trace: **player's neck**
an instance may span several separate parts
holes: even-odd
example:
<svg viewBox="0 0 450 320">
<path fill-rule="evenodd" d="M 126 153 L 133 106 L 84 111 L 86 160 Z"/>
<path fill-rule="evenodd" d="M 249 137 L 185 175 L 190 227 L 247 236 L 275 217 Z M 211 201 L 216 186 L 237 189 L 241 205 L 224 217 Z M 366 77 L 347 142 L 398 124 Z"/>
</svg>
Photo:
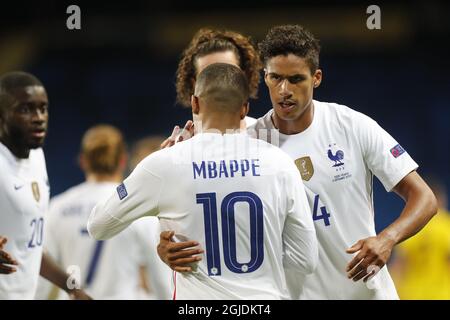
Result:
<svg viewBox="0 0 450 320">
<path fill-rule="evenodd" d="M 107 174 L 90 173 L 86 173 L 86 181 L 91 182 L 120 182 L 123 180 L 123 176 L 121 173 Z"/>
<path fill-rule="evenodd" d="M 0 142 L 6 146 L 14 156 L 20 159 L 25 159 L 29 158 L 30 149 L 29 148 L 25 148 L 18 146 L 12 141 L 6 137 L 0 137 Z"/>
<path fill-rule="evenodd" d="M 287 135 L 291 135 L 300 133 L 304 131 L 312 124 L 314 116 L 315 111 L 315 107 L 312 100 L 310 104 L 306 109 L 299 117 L 293 120 L 285 120 L 278 117 L 274 111 L 271 118 L 274 125 L 279 131 L 281 133 Z"/>
<path fill-rule="evenodd" d="M 240 130 L 240 120 L 233 117 L 225 116 L 215 116 L 205 117 L 200 121 L 201 125 L 198 123 L 194 125 L 194 128 L 200 129 L 199 132 L 214 132 L 229 133 L 234 130 L 236 131 Z"/>
</svg>

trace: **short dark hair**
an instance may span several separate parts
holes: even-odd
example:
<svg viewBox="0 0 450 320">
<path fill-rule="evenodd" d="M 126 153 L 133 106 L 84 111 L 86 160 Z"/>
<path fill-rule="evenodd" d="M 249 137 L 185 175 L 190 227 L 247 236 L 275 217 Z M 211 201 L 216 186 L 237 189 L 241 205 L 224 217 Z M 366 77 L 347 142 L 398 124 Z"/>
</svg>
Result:
<svg viewBox="0 0 450 320">
<path fill-rule="evenodd" d="M 271 28 L 263 41 L 259 43 L 259 51 L 264 64 L 266 64 L 269 59 L 279 55 L 284 55 L 293 54 L 306 59 L 312 74 L 319 68 L 319 62 L 320 46 L 319 41 L 315 38 L 313 34 L 300 25 L 282 25 Z"/>
<path fill-rule="evenodd" d="M 18 88 L 22 88 L 30 86 L 43 86 L 42 82 L 38 78 L 31 74 L 26 72 L 18 71 L 12 71 L 14 72 L 9 72 L 5 74 L 0 77 L 0 93 L 4 92 L 11 92 L 11 90 Z"/>
<path fill-rule="evenodd" d="M 247 102 L 249 98 L 249 84 L 243 71 L 236 66 L 225 63 L 215 63 L 206 67 L 198 76 L 195 88 L 195 95 L 206 100 L 209 106 L 213 107 L 223 112 L 237 112 L 241 106 Z"/>
<path fill-rule="evenodd" d="M 18 71 L 13 71 L 3 74 L 0 78 L 0 115 L 4 111 L 6 106 L 8 105 L 11 98 L 10 95 L 14 89 L 23 88 L 30 86 L 43 86 L 42 82 L 38 78 L 31 74 L 26 72 Z"/>
</svg>

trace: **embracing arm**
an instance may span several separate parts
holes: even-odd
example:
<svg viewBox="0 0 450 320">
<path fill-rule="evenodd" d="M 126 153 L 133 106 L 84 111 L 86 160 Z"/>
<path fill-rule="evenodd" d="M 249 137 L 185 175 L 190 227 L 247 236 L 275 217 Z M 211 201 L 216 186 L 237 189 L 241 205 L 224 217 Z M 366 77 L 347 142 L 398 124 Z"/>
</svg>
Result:
<svg viewBox="0 0 450 320">
<path fill-rule="evenodd" d="M 139 164 L 129 177 L 124 180 L 110 196 L 106 201 L 101 201 L 94 207 L 88 220 L 87 227 L 89 234 L 97 240 L 104 240 L 110 238 L 120 232 L 127 227 L 134 221 L 144 216 L 153 215 L 157 215 L 159 211 L 158 206 L 159 197 L 162 186 L 162 179 L 150 171 L 145 166 L 152 167 L 152 159 L 148 158 Z"/>
<path fill-rule="evenodd" d="M 157 252 L 160 259 L 168 266 L 173 270 L 177 272 L 188 272 L 192 271 L 191 263 L 197 262 L 202 259 L 200 255 L 205 252 L 199 247 L 199 243 L 195 241 L 176 242 L 172 241 L 172 237 L 175 235 L 175 231 L 163 231 L 160 235 L 160 241 L 157 247 Z"/>
</svg>

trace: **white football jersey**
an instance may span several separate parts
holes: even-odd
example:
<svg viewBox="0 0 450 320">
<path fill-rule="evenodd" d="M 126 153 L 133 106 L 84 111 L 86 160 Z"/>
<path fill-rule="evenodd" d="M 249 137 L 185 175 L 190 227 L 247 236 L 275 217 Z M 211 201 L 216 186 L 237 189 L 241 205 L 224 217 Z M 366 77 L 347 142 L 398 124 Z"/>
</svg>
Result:
<svg viewBox="0 0 450 320">
<path fill-rule="evenodd" d="M 291 135 L 285 135 L 276 131 L 279 136 L 268 134 L 273 143 L 277 145 L 294 159 L 306 187 L 312 191 L 308 195 L 319 243 L 319 263 L 315 272 L 306 277 L 302 298 L 309 299 L 399 299 L 386 266 L 366 284 L 361 281 L 355 283 L 347 278 L 345 269 L 353 256 L 344 251 L 361 239 L 376 235 L 374 220 L 373 192 L 372 185 L 374 175 L 381 181 L 387 191 L 391 191 L 400 180 L 418 167 L 406 151 L 384 130 L 373 120 L 367 116 L 342 105 L 314 101 L 315 110 L 312 124 L 303 132 Z M 273 110 L 271 110 L 249 129 L 251 133 L 265 134 L 263 129 L 275 129 L 271 117 Z M 288 283 L 295 283 L 294 275 L 288 274 Z"/>
<path fill-rule="evenodd" d="M 249 127 L 255 124 L 257 120 L 258 119 L 248 116 L 246 116 L 244 120 L 245 120 L 246 127 Z"/>
<path fill-rule="evenodd" d="M 45 214 L 48 209 L 49 189 L 45 158 L 42 149 L 35 149 L 30 151 L 29 158 L 25 159 L 17 159 L 6 146 L 0 143 L 0 226 L 0 235 L 9 238 L 4 248 L 19 264 L 16 272 L 8 275 L 0 274 L 0 299 L 34 299 L 39 274 L 42 255 L 43 233 Z"/>
<path fill-rule="evenodd" d="M 157 215 L 165 226 L 175 231 L 179 240 L 196 239 L 205 250 L 201 261 L 193 266 L 193 272 L 177 274 L 175 299 L 289 299 L 283 267 L 297 269 L 306 274 L 312 272 L 317 262 L 317 240 L 310 214 L 310 210 L 299 173 L 292 161 L 284 152 L 263 141 L 251 138 L 246 134 L 231 134 L 203 133 L 169 148 L 158 151 L 144 159 L 110 198 L 100 202 L 93 210 L 88 223 L 88 231 L 97 238 L 107 238 L 126 228 L 133 221 L 145 215 Z"/>
<path fill-rule="evenodd" d="M 118 185 L 110 182 L 84 182 L 51 199 L 47 227 L 45 231 L 45 248 L 61 267 L 78 279 L 87 293 L 95 299 L 136 299 L 140 298 L 139 289 L 139 265 L 151 265 L 149 271 L 149 277 L 155 290 L 155 299 L 170 299 L 172 275 L 170 269 L 161 262 L 156 253 L 156 248 L 159 238 L 159 224 L 156 218 L 150 217 L 138 221 L 127 230 L 111 240 L 105 241 L 96 241 L 89 236 L 86 226 L 89 215 L 98 200 L 108 196 Z M 48 297 L 48 290 L 43 289 L 36 298 L 41 299 Z M 60 298 L 68 298 L 64 292 L 60 292 Z"/>
</svg>

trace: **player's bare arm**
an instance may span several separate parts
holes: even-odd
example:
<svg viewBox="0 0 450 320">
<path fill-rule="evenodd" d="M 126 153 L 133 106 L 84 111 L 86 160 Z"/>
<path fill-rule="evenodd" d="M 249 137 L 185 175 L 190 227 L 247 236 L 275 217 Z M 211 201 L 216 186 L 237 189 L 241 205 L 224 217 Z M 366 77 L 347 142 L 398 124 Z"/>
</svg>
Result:
<svg viewBox="0 0 450 320">
<path fill-rule="evenodd" d="M 204 251 L 198 248 L 199 243 L 195 241 L 177 242 L 177 243 L 171 240 L 175 233 L 172 231 L 163 231 L 160 235 L 160 243 L 158 244 L 157 251 L 159 256 L 162 261 L 166 264 L 173 270 L 177 272 L 188 272 L 193 271 L 189 265 L 189 264 L 200 261 L 201 257 L 196 255 L 204 253 Z"/>
<path fill-rule="evenodd" d="M 399 217 L 379 234 L 375 237 L 370 237 L 359 241 L 346 251 L 351 254 L 358 253 L 347 266 L 347 272 L 348 278 L 357 281 L 363 279 L 365 283 L 375 272 L 370 270 L 369 266 L 376 266 L 381 269 L 386 264 L 390 257 L 393 247 L 397 244 L 411 237 L 421 230 L 437 212 L 437 204 L 436 199 L 432 191 L 416 171 L 413 171 L 401 180 L 393 189 L 406 203 L 404 208 Z"/>
<path fill-rule="evenodd" d="M 9 253 L 3 250 L 4 245 L 7 243 L 7 238 L 0 236 L 0 274 L 10 274 L 16 272 L 16 268 L 12 267 L 15 265 L 19 265 L 17 261 L 13 259 Z"/>
<path fill-rule="evenodd" d="M 85 290 L 75 288 L 71 289 L 67 286 L 68 281 L 70 275 L 64 272 L 54 261 L 49 255 L 44 252 L 42 255 L 42 258 L 40 271 L 40 275 L 54 284 L 58 287 L 66 292 L 72 299 L 79 300 L 92 300 L 92 298 L 83 291 Z"/>
</svg>

